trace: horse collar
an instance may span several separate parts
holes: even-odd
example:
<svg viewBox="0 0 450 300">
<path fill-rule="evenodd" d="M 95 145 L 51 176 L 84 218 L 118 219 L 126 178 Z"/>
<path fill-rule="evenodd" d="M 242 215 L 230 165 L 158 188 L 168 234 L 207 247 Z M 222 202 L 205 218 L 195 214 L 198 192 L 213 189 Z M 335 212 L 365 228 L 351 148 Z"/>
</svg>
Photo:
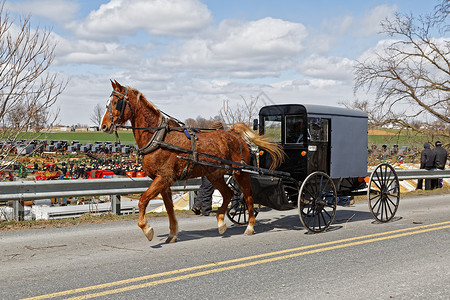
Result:
<svg viewBox="0 0 450 300">
<path fill-rule="evenodd" d="M 142 155 L 145 155 L 150 153 L 154 151 L 160 146 L 160 142 L 162 142 L 168 129 L 168 121 L 161 113 L 161 119 L 154 134 L 152 136 L 148 143 L 143 147 L 138 149 L 138 153 Z"/>
</svg>

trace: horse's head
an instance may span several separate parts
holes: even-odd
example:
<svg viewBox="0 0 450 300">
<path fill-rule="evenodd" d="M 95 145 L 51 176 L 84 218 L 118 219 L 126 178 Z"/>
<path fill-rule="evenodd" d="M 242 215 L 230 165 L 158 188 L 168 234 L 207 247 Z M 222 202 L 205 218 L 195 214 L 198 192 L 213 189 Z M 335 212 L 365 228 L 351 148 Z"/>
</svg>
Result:
<svg viewBox="0 0 450 300">
<path fill-rule="evenodd" d="M 106 107 L 107 109 L 102 119 L 101 126 L 102 131 L 110 134 L 114 132 L 115 126 L 124 124 L 130 117 L 131 113 L 131 109 L 128 97 L 128 89 L 122 86 L 116 81 L 111 81 L 113 90 L 107 102 Z"/>
</svg>

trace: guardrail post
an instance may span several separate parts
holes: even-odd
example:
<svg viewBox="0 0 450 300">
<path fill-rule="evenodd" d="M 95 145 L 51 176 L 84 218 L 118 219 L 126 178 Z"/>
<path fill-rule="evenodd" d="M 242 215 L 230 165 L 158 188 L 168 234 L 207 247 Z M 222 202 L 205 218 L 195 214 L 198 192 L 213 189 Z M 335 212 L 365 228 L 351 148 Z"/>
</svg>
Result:
<svg viewBox="0 0 450 300">
<path fill-rule="evenodd" d="M 23 221 L 24 219 L 24 204 L 23 200 L 17 200 L 13 202 L 14 215 L 14 219 L 18 221 Z"/>
<path fill-rule="evenodd" d="M 117 215 L 121 215 L 121 196 L 119 195 L 111 195 L 111 199 L 112 213 Z"/>
<path fill-rule="evenodd" d="M 195 199 L 195 192 L 193 191 L 189 191 L 189 210 L 191 210 L 193 208 Z"/>
</svg>

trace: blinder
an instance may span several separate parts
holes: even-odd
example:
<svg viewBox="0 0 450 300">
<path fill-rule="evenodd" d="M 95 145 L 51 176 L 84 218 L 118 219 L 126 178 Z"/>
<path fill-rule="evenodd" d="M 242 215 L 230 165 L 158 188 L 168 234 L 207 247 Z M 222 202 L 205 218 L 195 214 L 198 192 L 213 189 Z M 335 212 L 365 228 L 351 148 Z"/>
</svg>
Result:
<svg viewBox="0 0 450 300">
<path fill-rule="evenodd" d="M 121 113 L 124 108 L 124 100 L 123 98 L 119 98 L 116 103 L 115 106 L 116 110 L 120 111 Z"/>
<path fill-rule="evenodd" d="M 125 94 L 123 94 L 117 91 L 113 90 L 110 97 L 110 101 L 107 105 L 106 107 L 110 114 L 110 119 L 113 124 L 114 127 L 116 127 L 117 123 L 123 116 L 125 109 L 127 103 L 129 106 L 128 95 L 128 90 L 129 89 L 125 88 Z M 116 110 L 120 112 L 120 113 L 119 117 L 115 120 L 114 121 L 113 114 L 112 97 L 116 95 L 117 99 L 117 100 L 114 107 Z"/>
</svg>

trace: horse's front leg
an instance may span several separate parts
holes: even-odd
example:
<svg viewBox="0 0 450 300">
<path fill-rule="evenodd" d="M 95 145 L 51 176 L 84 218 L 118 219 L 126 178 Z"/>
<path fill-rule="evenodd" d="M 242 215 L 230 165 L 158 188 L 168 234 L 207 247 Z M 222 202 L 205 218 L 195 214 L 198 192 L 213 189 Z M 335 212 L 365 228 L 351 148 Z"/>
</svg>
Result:
<svg viewBox="0 0 450 300">
<path fill-rule="evenodd" d="M 149 241 L 153 240 L 154 231 L 152 227 L 148 223 L 146 217 L 146 209 L 148 204 L 150 200 L 154 198 L 164 189 L 166 180 L 160 176 L 157 176 L 153 181 L 148 189 L 141 195 L 138 206 L 139 208 L 139 216 L 138 225 L 142 230 Z"/>
<path fill-rule="evenodd" d="M 177 241 L 178 227 L 178 223 L 175 216 L 172 194 L 172 193 L 169 186 L 162 192 L 161 192 L 166 210 L 168 215 L 169 223 L 169 228 L 170 232 L 168 237 L 166 241 L 166 243 L 173 243 Z"/>
</svg>

